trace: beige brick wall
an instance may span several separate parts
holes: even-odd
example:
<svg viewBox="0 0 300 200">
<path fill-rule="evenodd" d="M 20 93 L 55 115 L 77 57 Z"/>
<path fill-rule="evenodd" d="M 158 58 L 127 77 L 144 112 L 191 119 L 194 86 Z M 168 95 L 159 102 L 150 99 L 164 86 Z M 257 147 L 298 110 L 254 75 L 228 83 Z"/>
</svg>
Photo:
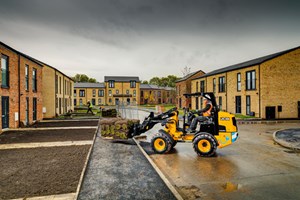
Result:
<svg viewBox="0 0 300 200">
<path fill-rule="evenodd" d="M 115 87 L 113 88 L 109 88 L 109 86 L 108 82 L 105 82 L 106 92 L 105 94 L 106 98 L 106 103 L 109 105 L 115 105 L 116 98 L 117 100 L 118 98 L 121 103 L 123 101 L 125 104 L 127 101 L 128 98 L 132 104 L 135 100 L 139 106 L 140 102 L 140 84 L 138 81 L 136 84 L 136 88 L 131 88 L 130 86 L 130 82 L 115 82 Z M 127 89 L 129 92 L 129 97 L 126 96 L 122 97 L 123 96 L 118 97 L 115 95 L 122 95 L 127 95 Z M 109 91 L 111 91 L 111 95 L 110 96 Z M 117 94 L 117 90 L 118 90 L 118 94 Z M 135 90 L 135 94 L 134 92 Z"/>
<path fill-rule="evenodd" d="M 55 101 L 59 102 L 56 104 L 56 114 L 59 115 L 63 114 L 69 111 L 70 110 L 74 110 L 73 97 L 74 86 L 74 82 L 67 77 L 63 74 L 58 71 L 56 71 L 55 74 L 57 77 L 58 85 L 58 89 L 56 95 L 57 100 Z"/>
<path fill-rule="evenodd" d="M 46 111 L 43 117 L 46 118 L 50 118 L 55 117 L 56 113 L 55 104 L 55 70 L 45 65 L 44 64 L 43 71 L 43 88 L 42 93 L 44 101 L 43 102 L 43 106 Z"/>
<path fill-rule="evenodd" d="M 300 74 L 300 49 L 296 50 L 266 62 L 262 64 L 260 68 L 261 72 L 261 109 L 262 117 L 265 118 L 265 106 L 276 106 L 276 118 L 298 118 L 298 113 L 297 102 L 300 101 L 300 86 L 299 82 Z M 282 107 L 282 112 L 278 113 L 277 108 L 280 104 Z"/>
<path fill-rule="evenodd" d="M 76 88 L 73 90 L 76 90 L 76 97 L 74 97 L 76 100 L 76 106 L 80 106 L 80 102 L 82 102 L 82 105 L 87 105 L 87 101 L 90 100 L 92 103 L 92 99 L 95 99 L 95 105 L 104 105 L 106 104 L 105 99 L 105 88 Z M 85 91 L 85 95 L 84 97 L 80 97 L 80 90 L 84 90 Z M 99 90 L 103 90 L 104 96 L 102 97 L 101 98 L 98 94 Z M 95 91 L 95 93 L 92 92 Z M 100 98 L 100 102 L 99 100 Z"/>
</svg>

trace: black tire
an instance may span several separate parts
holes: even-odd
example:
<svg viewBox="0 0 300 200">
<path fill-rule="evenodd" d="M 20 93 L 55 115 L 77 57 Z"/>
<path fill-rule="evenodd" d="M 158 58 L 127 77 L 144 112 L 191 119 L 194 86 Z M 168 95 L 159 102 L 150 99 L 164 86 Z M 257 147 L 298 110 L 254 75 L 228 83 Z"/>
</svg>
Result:
<svg viewBox="0 0 300 200">
<path fill-rule="evenodd" d="M 214 140 L 214 136 L 208 133 L 202 133 L 198 135 L 197 134 L 193 141 L 193 147 L 195 151 L 199 156 L 204 157 L 211 157 L 215 155 L 217 148 L 217 143 L 215 139 Z"/>
<path fill-rule="evenodd" d="M 156 153 L 161 154 L 167 153 L 171 150 L 172 146 L 172 143 L 168 136 L 164 133 L 158 132 L 160 133 L 156 133 L 153 138 L 152 138 L 150 143 L 151 145 L 152 150 Z"/>
<path fill-rule="evenodd" d="M 175 139 L 174 142 L 173 141 L 171 149 L 175 147 L 177 143 L 177 141 Z"/>
</svg>

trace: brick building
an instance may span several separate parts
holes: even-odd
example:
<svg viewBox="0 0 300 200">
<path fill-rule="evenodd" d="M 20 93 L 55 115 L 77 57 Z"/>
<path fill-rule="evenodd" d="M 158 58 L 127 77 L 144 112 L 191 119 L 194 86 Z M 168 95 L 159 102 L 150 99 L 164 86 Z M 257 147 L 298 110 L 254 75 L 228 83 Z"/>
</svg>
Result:
<svg viewBox="0 0 300 200">
<path fill-rule="evenodd" d="M 17 128 L 24 125 L 28 125 L 43 118 L 42 111 L 43 102 L 42 93 L 42 65 L 30 57 L 16 50 L 1 42 L 0 41 L 1 71 L 1 86 L 0 90 L 1 100 L 1 111 L 2 119 L 0 123 L 2 129 L 13 128 Z"/>
<path fill-rule="evenodd" d="M 166 87 L 161 87 L 156 85 L 146 84 L 141 84 L 140 87 L 140 103 L 141 105 L 146 104 L 173 104 L 175 103 L 176 93 L 174 88 Z"/>
<path fill-rule="evenodd" d="M 43 87 L 42 94 L 44 98 L 43 105 L 43 110 L 44 118 L 52 118 L 66 113 L 70 110 L 74 110 L 73 99 L 73 95 L 74 81 L 69 77 L 60 71 L 53 67 L 45 63 L 37 61 L 43 65 Z"/>
<path fill-rule="evenodd" d="M 190 108 L 191 106 L 191 102 L 189 98 L 184 98 L 186 97 L 182 94 L 191 93 L 191 80 L 204 74 L 205 74 L 202 70 L 198 70 L 198 71 L 191 73 L 176 81 L 176 106 L 179 108 L 187 107 Z"/>
<path fill-rule="evenodd" d="M 105 84 L 103 83 L 75 83 L 74 86 L 74 106 L 86 105 L 87 103 L 87 101 L 89 101 L 94 105 L 104 105 L 106 104 L 105 95 Z"/>
<path fill-rule="evenodd" d="M 106 91 L 105 98 L 106 96 L 105 101 L 107 105 L 117 105 L 121 102 L 128 104 L 135 103 L 139 105 L 140 104 L 139 100 L 140 94 L 140 82 L 139 77 L 119 76 L 106 76 L 104 77 L 105 85 L 105 93 Z"/>
<path fill-rule="evenodd" d="M 265 119 L 296 118 L 300 118 L 300 86 L 299 82 L 300 74 L 300 47 L 291 49 L 255 59 L 213 71 L 193 79 L 191 84 L 192 88 L 192 92 L 214 92 L 221 111 L 222 109 L 232 113 L 239 113 L 245 115 L 249 115 Z M 201 108 L 203 99 L 192 97 L 192 108 L 195 109 Z"/>
</svg>

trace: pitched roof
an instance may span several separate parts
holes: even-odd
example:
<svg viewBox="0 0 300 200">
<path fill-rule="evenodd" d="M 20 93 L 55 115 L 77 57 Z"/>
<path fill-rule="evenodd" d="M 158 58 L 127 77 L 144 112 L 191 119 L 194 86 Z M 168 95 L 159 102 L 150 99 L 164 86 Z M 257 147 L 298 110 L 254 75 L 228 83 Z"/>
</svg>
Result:
<svg viewBox="0 0 300 200">
<path fill-rule="evenodd" d="M 109 81 L 122 82 L 128 82 L 133 81 L 140 82 L 139 77 L 129 76 L 104 76 L 104 80 L 105 82 Z"/>
<path fill-rule="evenodd" d="M 235 70 L 244 68 L 261 64 L 269 60 L 273 59 L 277 57 L 295 50 L 299 48 L 300 48 L 300 46 L 297 47 L 283 51 L 269 55 L 261 57 L 251 60 L 237 64 L 233 65 L 223 68 L 215 70 L 205 74 L 193 79 L 194 80 L 199 78 L 203 78 L 209 76 L 218 74 Z"/>
<path fill-rule="evenodd" d="M 157 90 L 176 90 L 174 88 L 170 87 L 163 87 L 155 85 L 149 84 L 141 84 L 140 87 L 140 89 L 144 89 Z"/>
<path fill-rule="evenodd" d="M 105 88 L 105 84 L 103 83 L 97 83 L 81 82 L 78 82 L 74 83 L 74 88 Z"/>
<path fill-rule="evenodd" d="M 200 72 L 201 72 L 205 73 L 201 70 L 197 70 L 199 71 L 193 72 L 188 74 L 182 78 L 176 81 L 175 82 L 175 83 L 183 81 L 188 79 L 196 74 Z"/>
<path fill-rule="evenodd" d="M 16 50 L 11 47 L 0 41 L 0 45 L 1 45 L 10 50 L 18 54 L 19 54 L 35 63 L 43 67 L 45 65 L 57 71 L 62 74 L 66 77 L 73 81 L 74 80 L 59 70 L 54 67 L 50 66 L 50 65 L 36 59 L 19 51 Z"/>
<path fill-rule="evenodd" d="M 29 56 L 11 47 L 0 41 L 0 45 L 1 45 L 7 49 L 9 49 L 11 51 L 15 52 L 15 53 L 20 55 L 37 64 L 40 66 L 42 66 L 41 63 L 37 62 L 36 60 Z"/>
</svg>

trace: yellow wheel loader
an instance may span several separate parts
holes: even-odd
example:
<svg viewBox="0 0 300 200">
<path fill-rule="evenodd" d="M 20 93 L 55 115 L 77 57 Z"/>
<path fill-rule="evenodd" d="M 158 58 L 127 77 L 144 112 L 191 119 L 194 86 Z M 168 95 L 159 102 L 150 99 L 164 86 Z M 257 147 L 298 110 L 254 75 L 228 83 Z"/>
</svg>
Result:
<svg viewBox="0 0 300 200">
<path fill-rule="evenodd" d="M 183 127 L 179 127 L 179 113 L 177 108 L 173 108 L 166 112 L 155 116 L 152 111 L 142 124 L 136 124 L 133 129 L 132 136 L 139 135 L 153 128 L 157 123 L 161 123 L 165 128 L 158 131 L 151 140 L 151 146 L 154 152 L 161 154 L 169 152 L 178 142 L 191 142 L 195 151 L 199 156 L 208 157 L 215 155 L 217 148 L 222 148 L 231 144 L 237 140 L 238 136 L 236 119 L 234 115 L 227 112 L 219 111 L 215 98 L 214 93 L 196 93 L 192 94 L 185 94 L 186 97 L 201 96 L 210 100 L 212 103 L 211 117 L 206 117 L 206 120 L 200 123 L 200 129 L 193 133 L 186 132 L 196 114 L 185 108 L 184 110 L 183 123 Z"/>
</svg>

